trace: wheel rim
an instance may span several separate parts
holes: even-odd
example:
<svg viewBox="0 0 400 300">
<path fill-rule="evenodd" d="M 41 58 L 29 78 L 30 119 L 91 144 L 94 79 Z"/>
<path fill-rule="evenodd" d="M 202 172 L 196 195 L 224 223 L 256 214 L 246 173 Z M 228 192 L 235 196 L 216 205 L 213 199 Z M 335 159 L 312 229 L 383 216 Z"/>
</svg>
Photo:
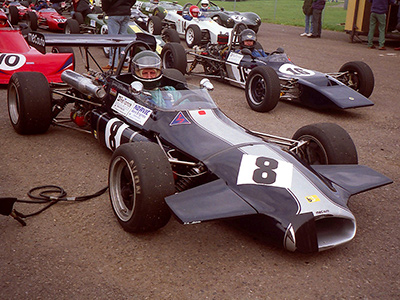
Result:
<svg viewBox="0 0 400 300">
<path fill-rule="evenodd" d="M 266 92 L 266 85 L 264 80 L 262 76 L 257 74 L 251 78 L 249 85 L 249 91 L 250 101 L 255 105 L 259 105 L 264 101 Z"/>
<path fill-rule="evenodd" d="M 190 27 L 187 31 L 186 40 L 188 44 L 192 44 L 194 40 L 194 32 Z"/>
<path fill-rule="evenodd" d="M 325 165 L 329 164 L 328 157 L 328 156 L 322 144 L 315 137 L 308 135 L 303 135 L 305 136 L 301 136 L 298 140 L 307 142 L 307 144 L 300 149 L 300 153 L 299 154 L 301 158 L 311 165 Z"/>
<path fill-rule="evenodd" d="M 69 26 L 67 25 L 66 24 L 65 30 L 65 34 L 71 34 L 71 30 Z"/>
<path fill-rule="evenodd" d="M 170 50 L 166 50 L 163 56 L 163 67 L 166 68 L 173 68 L 174 66 L 174 58 L 171 51 Z"/>
<path fill-rule="evenodd" d="M 20 111 L 19 100 L 19 96 L 16 87 L 14 83 L 12 83 L 12 84 L 9 91 L 8 98 L 8 104 L 9 114 L 11 121 L 13 124 L 17 124 L 19 120 L 20 114 L 19 109 Z"/>
<path fill-rule="evenodd" d="M 347 76 L 348 78 L 347 83 L 348 81 L 348 86 L 353 89 L 357 91 L 359 90 L 359 78 L 357 72 L 349 72 Z"/>
<path fill-rule="evenodd" d="M 148 32 L 151 34 L 155 33 L 154 32 L 154 25 L 153 21 L 149 21 L 148 26 Z"/>
<path fill-rule="evenodd" d="M 120 220 L 126 222 L 131 219 L 133 214 L 136 200 L 134 177 L 128 162 L 122 157 L 117 157 L 112 163 L 110 167 L 109 186 L 111 202 L 115 212 Z"/>
</svg>

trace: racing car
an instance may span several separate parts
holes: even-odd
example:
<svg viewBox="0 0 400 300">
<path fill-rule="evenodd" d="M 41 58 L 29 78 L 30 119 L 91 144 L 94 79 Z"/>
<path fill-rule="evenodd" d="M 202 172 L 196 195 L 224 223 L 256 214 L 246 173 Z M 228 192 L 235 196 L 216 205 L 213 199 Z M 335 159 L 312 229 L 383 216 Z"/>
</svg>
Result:
<svg viewBox="0 0 400 300">
<path fill-rule="evenodd" d="M 100 14 L 95 13 L 89 14 L 84 19 L 81 13 L 76 12 L 73 19 L 68 19 L 64 29 L 64 33 L 69 34 L 89 33 L 90 34 L 101 34 L 103 35 L 108 33 L 108 29 L 107 22 L 108 17 L 102 13 Z M 180 39 L 178 33 L 172 29 L 167 28 L 158 35 L 155 35 L 157 42 L 157 47 L 156 52 L 161 53 L 162 48 L 166 42 L 174 42 L 179 43 Z M 132 9 L 131 19 L 128 25 L 127 34 L 134 34 L 140 32 L 144 32 L 143 25 L 139 26 L 136 21 L 138 19 L 138 15 L 134 11 L 138 11 L 136 9 L 133 11 Z M 104 54 L 108 59 L 109 55 L 109 48 L 107 47 L 103 49 Z M 142 23 L 147 23 L 143 18 Z"/>
<path fill-rule="evenodd" d="M 4 12 L 0 11 L 0 21 L 3 20 L 7 22 L 7 26 L 0 28 L 0 84 L 8 84 L 9 81 L 12 75 L 17 72 L 41 72 L 48 82 L 62 82 L 61 77 L 61 73 L 66 69 L 74 70 L 74 56 L 72 48 L 68 47 L 53 47 L 52 53 L 40 52 L 33 47 L 29 46 L 22 33 L 24 27 L 20 28 L 14 28 L 8 21 L 7 17 Z"/>
<path fill-rule="evenodd" d="M 133 7 L 138 9 L 143 13 L 149 16 L 149 17 L 154 16 L 156 16 L 162 19 L 164 18 L 168 11 L 181 11 L 183 7 L 183 6 L 179 4 L 176 2 L 165 1 L 151 0 L 150 2 L 136 1 L 135 5 Z"/>
<path fill-rule="evenodd" d="M 227 11 L 223 8 L 218 6 L 218 5 L 211 1 L 205 0 L 199 0 L 196 5 L 201 8 L 203 3 L 205 3 L 208 5 L 206 8 L 201 10 L 201 14 L 211 18 L 219 24 L 225 27 L 232 28 L 237 24 L 243 24 L 257 33 L 261 24 L 261 19 L 256 13 L 252 12 Z"/>
<path fill-rule="evenodd" d="M 355 61 L 344 63 L 338 72 L 327 74 L 299 67 L 292 62 L 281 47 L 272 52 L 266 57 L 254 57 L 249 49 L 239 49 L 239 37 L 238 24 L 233 29 L 230 39 L 224 34 L 218 34 L 218 43 L 211 43 L 186 51 L 186 61 L 174 53 L 183 53 L 182 46 L 171 43 L 162 53 L 164 67 L 176 68 L 185 73 L 220 80 L 245 89 L 246 100 L 251 109 L 260 112 L 267 112 L 276 107 L 279 99 L 297 102 L 307 106 L 319 109 L 343 109 L 372 106 L 373 102 L 368 99 L 374 89 L 374 77 L 371 68 L 365 63 L 361 61 Z M 262 49 L 261 45 L 257 42 L 255 46 Z"/>
<path fill-rule="evenodd" d="M 71 109 L 71 127 L 86 131 L 113 152 L 109 166 L 108 179 L 111 206 L 118 221 L 125 231 L 139 233 L 157 230 L 167 224 L 172 213 L 182 224 L 196 224 L 207 221 L 240 218 L 255 222 L 278 240 L 286 250 L 305 252 L 317 252 L 343 244 L 353 239 L 356 231 L 355 218 L 347 205 L 350 196 L 392 182 L 389 178 L 365 166 L 358 165 L 357 152 L 349 134 L 337 124 L 323 123 L 304 126 L 297 131 L 291 139 L 249 130 L 232 121 L 219 110 L 208 92 L 214 88 L 208 79 L 203 79 L 198 88 L 188 85 L 182 73 L 175 69 L 164 69 L 157 102 L 155 96 L 156 90 L 149 90 L 129 72 L 123 72 L 123 65 L 127 57 L 148 49 L 154 50 L 156 43 L 154 38 L 141 34 L 128 45 L 115 73 L 94 70 L 86 63 L 87 75 L 68 70 L 61 75 L 66 86 L 51 87 L 40 73 L 15 73 L 8 86 L 7 102 L 11 124 L 18 134 L 34 134 L 47 132 L 52 124 L 67 126 L 66 120 L 57 118 L 63 108 Z M 93 36 L 87 41 L 79 41 L 55 34 L 38 36 L 31 41 L 42 40 L 45 46 L 85 46 L 89 46 L 117 47 L 125 45 L 122 40 Z"/>
<path fill-rule="evenodd" d="M 217 38 L 219 34 L 224 34 L 230 36 L 232 29 L 220 25 L 209 17 L 204 17 L 197 13 L 199 15 L 192 17 L 190 10 L 194 6 L 190 3 L 186 3 L 182 10 L 183 11 L 168 11 L 166 16 L 161 20 L 162 28 L 171 28 L 176 30 L 181 38 L 185 40 L 188 47 L 192 48 L 196 45 L 204 45 L 208 43 L 217 44 Z M 154 30 L 149 19 L 148 33 L 154 34 Z M 153 16 L 154 21 L 158 16 Z"/>
<path fill-rule="evenodd" d="M 31 5 L 25 6 L 18 2 L 10 4 L 9 9 L 10 20 L 12 25 L 17 25 L 19 22 L 26 21 L 31 29 L 35 32 L 38 28 L 42 29 L 57 32 L 63 32 L 64 28 L 67 18 L 59 14 L 55 9 L 51 8 L 43 8 L 38 11 L 34 10 Z"/>
</svg>

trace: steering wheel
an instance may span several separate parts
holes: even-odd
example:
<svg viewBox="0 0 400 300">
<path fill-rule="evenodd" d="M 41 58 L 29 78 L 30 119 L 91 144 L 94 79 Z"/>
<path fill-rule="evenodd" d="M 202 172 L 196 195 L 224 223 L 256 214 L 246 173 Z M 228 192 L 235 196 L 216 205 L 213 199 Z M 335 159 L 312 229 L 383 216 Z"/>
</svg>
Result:
<svg viewBox="0 0 400 300">
<path fill-rule="evenodd" d="M 186 100 L 190 101 L 197 101 L 204 102 L 204 99 L 198 95 L 194 93 L 189 93 L 191 94 L 186 94 L 180 98 L 175 101 L 174 102 L 174 106 L 177 106 L 181 104 Z"/>
</svg>

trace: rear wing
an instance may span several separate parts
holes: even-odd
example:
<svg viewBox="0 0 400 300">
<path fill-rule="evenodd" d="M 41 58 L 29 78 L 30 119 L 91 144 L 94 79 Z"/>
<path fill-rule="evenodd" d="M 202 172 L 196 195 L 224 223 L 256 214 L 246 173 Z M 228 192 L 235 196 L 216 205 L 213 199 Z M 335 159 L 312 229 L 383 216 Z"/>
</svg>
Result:
<svg viewBox="0 0 400 300">
<path fill-rule="evenodd" d="M 37 32 L 29 32 L 27 38 L 29 44 L 45 55 L 46 51 L 45 46 L 83 47 L 85 48 L 92 47 L 125 47 L 133 41 L 142 41 L 149 45 L 154 52 L 156 48 L 156 41 L 154 36 L 144 33 L 138 33 L 126 35 L 102 35 L 80 34 L 44 34 Z"/>
</svg>

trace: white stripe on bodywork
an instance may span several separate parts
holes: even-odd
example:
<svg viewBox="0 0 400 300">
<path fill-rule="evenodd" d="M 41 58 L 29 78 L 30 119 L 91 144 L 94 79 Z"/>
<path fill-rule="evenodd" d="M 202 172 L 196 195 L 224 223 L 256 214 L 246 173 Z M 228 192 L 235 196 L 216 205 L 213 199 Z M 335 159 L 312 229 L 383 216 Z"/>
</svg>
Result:
<svg viewBox="0 0 400 300">
<path fill-rule="evenodd" d="M 297 166 L 289 162 L 272 147 L 265 144 L 255 144 L 250 146 L 244 146 L 238 149 L 247 155 L 271 158 L 278 161 L 284 161 L 293 165 L 292 178 L 289 186 L 282 186 L 290 191 L 299 204 L 298 214 L 303 213 L 311 212 L 315 215 L 330 215 L 353 219 L 355 218 L 349 210 L 338 205 L 330 199 L 313 184 L 301 171 Z M 189 115 L 196 124 L 204 130 L 221 140 L 233 146 L 249 143 L 261 143 L 259 139 L 239 130 L 232 130 L 232 127 L 221 120 L 211 109 L 203 110 L 205 113 L 200 114 L 198 110 L 188 111 Z M 308 202 L 307 197 L 316 195 L 321 201 Z"/>
</svg>

